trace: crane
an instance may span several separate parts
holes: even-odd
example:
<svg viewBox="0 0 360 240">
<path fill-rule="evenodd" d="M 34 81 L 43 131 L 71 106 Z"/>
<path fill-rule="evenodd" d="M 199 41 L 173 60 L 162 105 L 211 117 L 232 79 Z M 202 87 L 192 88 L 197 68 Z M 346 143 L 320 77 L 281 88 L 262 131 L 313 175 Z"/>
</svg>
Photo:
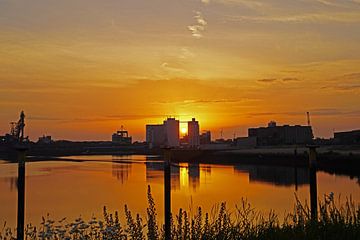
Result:
<svg viewBox="0 0 360 240">
<path fill-rule="evenodd" d="M 24 136 L 25 120 L 25 116 L 24 111 L 21 111 L 20 116 L 20 120 L 19 118 L 18 122 L 10 122 L 11 129 L 10 131 L 10 135 L 17 141 L 21 143 L 22 143 L 25 138 Z"/>
</svg>

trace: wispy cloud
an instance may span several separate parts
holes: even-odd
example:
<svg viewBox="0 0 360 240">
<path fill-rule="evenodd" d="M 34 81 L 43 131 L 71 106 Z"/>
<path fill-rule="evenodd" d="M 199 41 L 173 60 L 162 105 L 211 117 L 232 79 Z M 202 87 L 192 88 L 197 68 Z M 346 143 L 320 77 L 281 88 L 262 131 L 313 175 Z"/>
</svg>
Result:
<svg viewBox="0 0 360 240">
<path fill-rule="evenodd" d="M 329 80 L 327 85 L 322 86 L 321 89 L 328 89 L 343 92 L 360 92 L 360 72 L 354 72 L 352 73 L 346 73 L 342 75 L 338 76 L 335 77 Z"/>
<path fill-rule="evenodd" d="M 360 84 L 335 84 L 337 85 L 327 86 L 323 86 L 322 89 L 331 89 L 337 91 L 350 92 L 359 91 L 360 89 Z"/>
<path fill-rule="evenodd" d="M 226 19 L 227 21 L 242 22 L 249 22 L 264 23 L 268 22 L 281 23 L 327 23 L 335 22 L 340 23 L 360 23 L 360 11 L 353 12 L 339 12 L 325 13 L 327 12 L 321 13 L 306 13 L 295 15 L 268 15 L 246 16 L 227 16 Z"/>
<path fill-rule="evenodd" d="M 258 101 L 258 99 L 246 98 L 238 98 L 236 99 L 189 99 L 178 101 L 165 101 L 157 102 L 155 103 L 162 104 L 180 104 L 184 105 L 199 104 L 214 104 L 218 103 L 222 104 L 231 103 L 238 103 L 249 102 Z"/>
<path fill-rule="evenodd" d="M 258 9 L 264 7 L 265 3 L 257 0 L 213 0 L 211 1 L 215 2 L 228 5 L 241 5 L 251 9 Z"/>
<path fill-rule="evenodd" d="M 286 82 L 295 81 L 300 81 L 298 78 L 294 77 L 284 77 L 286 78 L 282 78 L 282 81 Z"/>
<path fill-rule="evenodd" d="M 260 79 L 256 80 L 259 82 L 266 83 L 272 83 L 277 81 L 279 79 L 273 78 L 266 78 L 264 79 Z"/>
<path fill-rule="evenodd" d="M 261 83 L 267 83 L 284 82 L 296 82 L 301 80 L 295 77 L 285 77 L 283 78 L 279 78 L 281 79 L 275 78 L 270 78 L 258 79 L 257 81 Z"/>
<path fill-rule="evenodd" d="M 121 120 L 140 120 L 149 119 L 164 118 L 169 115 L 163 114 L 121 114 L 119 115 L 113 115 L 98 117 L 73 118 L 64 118 L 45 116 L 36 116 L 38 115 L 29 116 L 28 119 L 32 121 L 59 122 L 65 123 L 84 122 L 103 122 Z"/>
<path fill-rule="evenodd" d="M 309 113 L 313 116 L 345 116 L 343 115 L 349 116 L 353 116 L 357 117 L 360 116 L 360 111 L 353 111 L 345 110 L 334 108 L 319 108 L 315 109 L 310 109 Z M 306 112 L 304 111 L 291 111 L 285 112 L 251 112 L 247 114 L 245 114 L 249 117 L 253 117 L 272 116 L 306 116 Z"/>
<path fill-rule="evenodd" d="M 186 59 L 195 57 L 195 55 L 191 50 L 186 47 L 182 47 L 180 50 L 179 58 L 182 59 Z"/>
<path fill-rule="evenodd" d="M 196 11 L 195 14 L 194 18 L 196 19 L 196 24 L 188 26 L 188 28 L 191 33 L 193 37 L 198 38 L 202 38 L 203 36 L 202 34 L 205 29 L 206 24 L 207 26 L 207 21 L 203 18 L 202 14 L 200 11 Z"/>
<path fill-rule="evenodd" d="M 174 66 L 168 63 L 169 62 L 164 62 L 161 64 L 161 68 L 167 72 L 172 74 L 174 75 L 185 76 L 190 74 L 184 69 L 179 66 Z"/>
<path fill-rule="evenodd" d="M 343 80 L 355 80 L 360 82 L 360 72 L 355 72 L 353 73 L 348 73 L 341 76 L 336 79 Z"/>
</svg>

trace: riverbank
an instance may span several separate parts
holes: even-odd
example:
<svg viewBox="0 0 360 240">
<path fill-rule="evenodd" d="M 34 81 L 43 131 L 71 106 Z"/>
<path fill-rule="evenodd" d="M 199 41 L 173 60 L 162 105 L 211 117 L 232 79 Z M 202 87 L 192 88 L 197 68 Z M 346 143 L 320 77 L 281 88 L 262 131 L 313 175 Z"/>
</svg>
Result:
<svg viewBox="0 0 360 240">
<path fill-rule="evenodd" d="M 247 149 L 224 149 L 212 150 L 190 149 L 170 149 L 171 153 L 171 161 L 175 163 L 189 163 L 212 164 L 230 165 L 241 164 L 255 165 L 276 166 L 303 168 L 307 168 L 309 164 L 308 148 L 303 147 L 274 147 Z M 326 146 L 317 149 L 317 169 L 327 172 L 347 175 L 360 178 L 360 146 Z M 124 148 L 120 151 L 108 151 L 92 152 L 67 152 L 65 155 L 63 151 L 66 147 L 66 143 L 56 155 L 50 148 L 47 152 L 37 152 L 33 150 L 28 152 L 27 161 L 41 161 L 45 160 L 58 161 L 63 161 L 66 155 L 66 161 L 73 161 L 77 162 L 82 161 L 76 158 L 71 159 L 71 156 L 85 156 L 108 155 L 120 156 L 133 155 L 142 155 L 151 156 L 158 155 L 161 159 L 164 155 L 163 149 L 155 149 L 149 150 L 141 146 L 128 148 Z M 14 158 L 10 161 L 17 161 Z"/>
</svg>

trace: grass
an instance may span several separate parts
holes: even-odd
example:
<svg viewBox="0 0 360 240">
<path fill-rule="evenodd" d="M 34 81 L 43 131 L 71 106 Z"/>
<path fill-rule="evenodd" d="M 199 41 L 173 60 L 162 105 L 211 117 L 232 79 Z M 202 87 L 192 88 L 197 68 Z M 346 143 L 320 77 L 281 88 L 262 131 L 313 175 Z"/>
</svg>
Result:
<svg viewBox="0 0 360 240">
<path fill-rule="evenodd" d="M 226 203 L 217 204 L 210 213 L 203 213 L 200 206 L 191 217 L 187 211 L 180 209 L 178 213 L 172 217 L 171 226 L 172 239 L 177 240 L 220 239 L 274 239 L 278 240 L 285 239 L 342 239 L 360 239 L 360 205 L 355 203 L 351 198 L 347 198 L 344 202 L 334 199 L 333 194 L 325 197 L 319 204 L 318 220 L 312 220 L 308 205 L 302 203 L 295 197 L 294 211 L 280 221 L 275 212 L 271 211 L 266 215 L 256 210 L 244 199 L 231 211 L 227 208 Z M 133 215 L 126 205 L 124 210 L 126 222 L 123 226 L 119 220 L 118 212 L 109 213 L 104 206 L 102 219 L 93 218 L 87 221 L 79 218 L 68 224 L 64 218 L 59 221 L 53 221 L 49 217 L 45 217 L 38 228 L 30 224 L 26 226 L 26 240 L 85 239 L 89 240 L 96 239 L 132 239 L 137 240 L 148 239 L 153 240 L 164 239 L 164 226 L 159 226 L 154 200 L 149 186 L 148 191 L 148 205 L 146 219 L 142 218 L 139 214 Z M 0 231 L 0 240 L 16 239 L 15 231 L 5 226 Z"/>
</svg>

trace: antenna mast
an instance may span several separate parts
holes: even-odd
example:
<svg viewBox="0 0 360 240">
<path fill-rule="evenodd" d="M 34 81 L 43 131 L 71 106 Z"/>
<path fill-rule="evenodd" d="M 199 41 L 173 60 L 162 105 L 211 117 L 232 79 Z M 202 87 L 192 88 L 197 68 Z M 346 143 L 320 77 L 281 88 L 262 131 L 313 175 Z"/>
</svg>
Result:
<svg viewBox="0 0 360 240">
<path fill-rule="evenodd" d="M 308 126 L 311 126 L 310 118 L 310 114 L 311 113 L 307 112 L 307 122 Z"/>
</svg>

